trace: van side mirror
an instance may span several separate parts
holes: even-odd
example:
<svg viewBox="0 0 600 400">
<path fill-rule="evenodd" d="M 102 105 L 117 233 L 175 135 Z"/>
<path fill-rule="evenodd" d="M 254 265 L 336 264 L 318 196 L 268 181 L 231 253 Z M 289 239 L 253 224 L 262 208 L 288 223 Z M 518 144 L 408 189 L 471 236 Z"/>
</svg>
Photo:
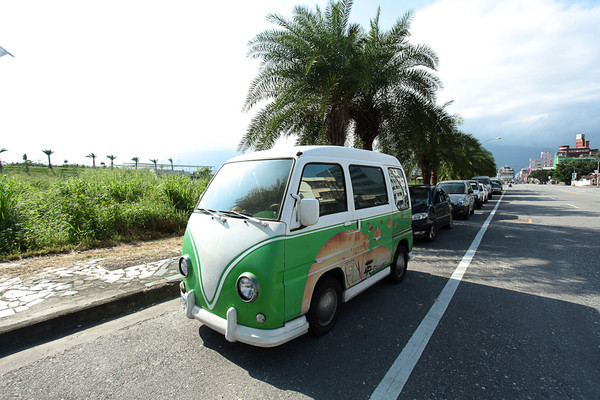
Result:
<svg viewBox="0 0 600 400">
<path fill-rule="evenodd" d="M 313 225 L 317 223 L 319 218 L 319 200 L 312 198 L 301 198 L 298 204 L 298 219 L 301 225 L 305 226 L 309 226 Z"/>
</svg>

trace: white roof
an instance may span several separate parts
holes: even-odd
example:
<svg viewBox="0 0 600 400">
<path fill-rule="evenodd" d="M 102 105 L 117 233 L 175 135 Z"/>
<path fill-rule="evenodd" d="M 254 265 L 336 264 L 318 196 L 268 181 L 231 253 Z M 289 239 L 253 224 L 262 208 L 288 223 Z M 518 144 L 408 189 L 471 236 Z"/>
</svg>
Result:
<svg viewBox="0 0 600 400">
<path fill-rule="evenodd" d="M 393 156 L 373 151 L 337 146 L 298 146 L 296 147 L 289 147 L 255 152 L 241 155 L 228 160 L 229 162 L 261 159 L 284 158 L 317 157 L 349 159 L 378 162 L 383 164 L 394 165 L 400 165 L 399 161 Z"/>
</svg>

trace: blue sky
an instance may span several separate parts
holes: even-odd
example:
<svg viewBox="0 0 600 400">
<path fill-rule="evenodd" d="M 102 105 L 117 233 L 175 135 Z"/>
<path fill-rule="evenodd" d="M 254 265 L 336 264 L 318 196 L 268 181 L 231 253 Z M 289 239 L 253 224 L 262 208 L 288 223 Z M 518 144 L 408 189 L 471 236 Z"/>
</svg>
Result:
<svg viewBox="0 0 600 400">
<path fill-rule="evenodd" d="M 142 0 L 67 1 L 3 0 L 0 4 L 0 44 L 16 57 L 0 57 L 0 147 L 9 150 L 1 155 L 3 162 L 20 162 L 25 152 L 31 160 L 46 162 L 42 149 L 54 149 L 53 162 L 91 163 L 85 156 L 92 152 L 108 162 L 105 155 L 117 155 L 116 163 L 130 162 L 135 155 L 145 162 L 154 157 L 165 163 L 169 157 L 177 163 L 217 166 L 233 155 L 252 115 L 241 112 L 249 83 L 258 71 L 258 61 L 247 59 L 247 42 L 256 34 L 271 27 L 264 17 L 272 11 L 290 16 L 294 0 L 234 1 L 225 9 L 215 2 Z M 411 41 L 432 47 L 441 58 L 438 73 L 445 87 L 439 92 L 439 102 L 454 101 L 449 110 L 464 117 L 462 129 L 483 141 L 500 135 L 502 139 L 484 143 L 499 163 L 519 169 L 543 150 L 555 151 L 562 144 L 574 145 L 576 133 L 584 133 L 593 147 L 600 147 L 600 38 L 600 3 L 550 0 L 449 0 L 375 1 L 356 0 L 351 19 L 365 26 L 381 6 L 381 24 L 387 28 L 408 9 L 415 10 Z M 302 1 L 305 5 L 326 7 L 327 1 Z"/>
</svg>

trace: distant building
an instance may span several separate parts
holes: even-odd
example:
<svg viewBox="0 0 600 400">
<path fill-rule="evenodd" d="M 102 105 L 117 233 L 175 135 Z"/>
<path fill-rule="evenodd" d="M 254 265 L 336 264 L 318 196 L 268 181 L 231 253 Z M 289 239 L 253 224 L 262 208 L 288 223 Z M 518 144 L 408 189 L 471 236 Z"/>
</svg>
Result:
<svg viewBox="0 0 600 400">
<path fill-rule="evenodd" d="M 497 175 L 498 179 L 505 181 L 509 181 L 514 179 L 514 169 L 510 167 L 506 166 L 503 166 L 498 169 Z"/>
<path fill-rule="evenodd" d="M 529 161 L 529 169 L 528 167 L 529 172 L 541 169 L 553 169 L 553 158 L 550 151 L 542 151 L 540 158 L 530 158 Z"/>
<path fill-rule="evenodd" d="M 553 165 L 554 169 L 555 167 L 562 162 L 572 160 L 577 160 L 594 159 L 594 156 L 600 151 L 597 149 L 591 149 L 589 145 L 589 141 L 585 140 L 585 134 L 576 134 L 576 147 L 571 149 L 569 145 L 563 145 L 559 146 L 558 151 L 555 155 Z"/>
</svg>

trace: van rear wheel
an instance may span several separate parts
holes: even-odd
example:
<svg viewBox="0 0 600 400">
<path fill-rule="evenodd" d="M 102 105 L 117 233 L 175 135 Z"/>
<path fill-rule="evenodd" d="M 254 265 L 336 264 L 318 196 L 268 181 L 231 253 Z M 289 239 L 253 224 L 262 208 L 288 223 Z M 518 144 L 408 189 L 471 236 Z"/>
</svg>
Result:
<svg viewBox="0 0 600 400">
<path fill-rule="evenodd" d="M 391 265 L 390 278 L 393 283 L 399 283 L 403 281 L 406 275 L 408 259 L 408 254 L 407 250 L 405 246 L 401 245 L 396 252 L 393 264 Z"/>
<path fill-rule="evenodd" d="M 337 320 L 341 304 L 341 294 L 342 290 L 340 282 L 332 276 L 325 276 L 319 280 L 313 294 L 310 308 L 307 314 L 307 319 L 309 323 L 309 329 L 310 333 L 316 336 L 321 336 L 332 330 Z"/>
</svg>

